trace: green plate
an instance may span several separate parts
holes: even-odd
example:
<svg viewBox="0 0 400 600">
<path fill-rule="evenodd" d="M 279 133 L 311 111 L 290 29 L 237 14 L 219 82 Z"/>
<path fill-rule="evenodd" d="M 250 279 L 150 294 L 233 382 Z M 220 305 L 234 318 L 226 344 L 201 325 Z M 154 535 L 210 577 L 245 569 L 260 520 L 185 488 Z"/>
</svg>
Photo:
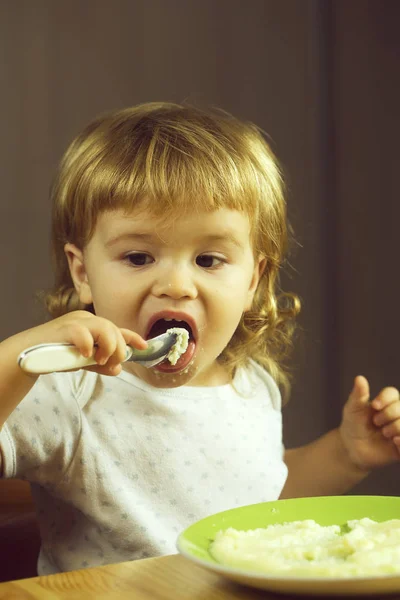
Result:
<svg viewBox="0 0 400 600">
<path fill-rule="evenodd" d="M 181 533 L 177 541 L 177 548 L 186 558 L 231 580 L 257 588 L 287 593 L 309 595 L 376 594 L 400 592 L 400 575 L 341 578 L 304 578 L 285 576 L 280 577 L 228 567 L 216 562 L 209 552 L 210 544 L 217 532 L 231 527 L 242 530 L 254 529 L 272 524 L 308 519 L 312 519 L 321 525 L 344 524 L 347 520 L 368 517 L 377 521 L 383 521 L 400 517 L 400 498 L 383 496 L 363 496 L 339 496 L 290 499 L 251 505 L 225 511 L 205 518 L 193 524 Z"/>
</svg>

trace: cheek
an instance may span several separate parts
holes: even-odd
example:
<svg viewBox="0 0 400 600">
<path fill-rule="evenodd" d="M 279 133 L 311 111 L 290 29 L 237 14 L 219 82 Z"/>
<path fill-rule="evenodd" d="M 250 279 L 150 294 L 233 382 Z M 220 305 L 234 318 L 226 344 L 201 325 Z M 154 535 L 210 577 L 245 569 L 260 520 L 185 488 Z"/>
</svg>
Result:
<svg viewBox="0 0 400 600">
<path fill-rule="evenodd" d="M 223 309 L 231 312 L 235 310 L 241 312 L 244 310 L 248 302 L 249 294 L 249 290 L 252 282 L 252 278 L 247 270 L 246 271 L 238 270 L 231 277 L 227 278 L 219 285 L 215 291 L 215 297 L 217 297 L 220 302 L 223 302 Z"/>
<path fill-rule="evenodd" d="M 219 288 L 222 294 L 229 295 L 234 292 L 236 296 L 240 295 L 244 296 L 250 288 L 253 277 L 254 265 L 250 260 L 241 265 L 231 266 L 229 268 L 219 282 Z"/>
<path fill-rule="evenodd" d="M 214 310 L 221 315 L 222 322 L 228 319 L 239 319 L 246 308 L 248 301 L 250 282 L 249 275 L 240 271 L 235 273 L 235 276 L 227 277 L 216 286 L 212 292 L 212 302 L 214 306 Z"/>
<path fill-rule="evenodd" d="M 99 264 L 93 269 L 88 272 L 88 278 L 93 294 L 99 302 L 102 298 L 106 301 L 111 298 L 122 298 L 128 294 L 128 290 L 133 288 L 132 287 L 129 276 L 118 262 L 108 261 L 101 262 L 99 259 Z"/>
<path fill-rule="evenodd" d="M 235 287 L 231 289 L 226 288 L 222 291 L 215 292 L 214 303 L 213 318 L 216 336 L 224 335 L 225 336 L 231 337 L 236 329 L 246 308 L 247 294 Z"/>
<path fill-rule="evenodd" d="M 128 308 L 132 305 L 132 296 L 125 288 L 120 285 L 114 285 L 111 279 L 104 279 L 108 282 L 107 285 L 102 284 L 96 285 L 96 283 L 92 285 L 92 290 L 93 302 L 96 314 L 104 317 L 116 322 L 118 317 L 122 317 L 128 312 Z"/>
</svg>

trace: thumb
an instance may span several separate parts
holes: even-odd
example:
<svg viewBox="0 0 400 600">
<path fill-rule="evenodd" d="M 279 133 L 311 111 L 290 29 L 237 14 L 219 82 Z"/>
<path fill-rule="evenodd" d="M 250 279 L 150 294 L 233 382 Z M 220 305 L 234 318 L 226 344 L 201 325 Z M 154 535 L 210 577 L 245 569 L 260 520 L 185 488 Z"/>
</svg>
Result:
<svg viewBox="0 0 400 600">
<path fill-rule="evenodd" d="M 370 394 L 370 390 L 368 380 L 363 376 L 360 375 L 355 378 L 352 391 L 349 396 L 348 403 L 348 409 L 354 412 L 363 411 L 368 405 Z"/>
</svg>

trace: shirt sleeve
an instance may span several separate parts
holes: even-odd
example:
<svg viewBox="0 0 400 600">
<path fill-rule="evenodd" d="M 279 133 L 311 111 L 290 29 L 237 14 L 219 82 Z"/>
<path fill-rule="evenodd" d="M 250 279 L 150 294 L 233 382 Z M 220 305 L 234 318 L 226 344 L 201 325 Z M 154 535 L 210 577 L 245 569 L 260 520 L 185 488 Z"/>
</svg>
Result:
<svg viewBox="0 0 400 600">
<path fill-rule="evenodd" d="M 255 361 L 251 360 L 250 364 L 259 381 L 261 380 L 265 387 L 270 400 L 272 406 L 276 411 L 281 412 L 282 408 L 282 399 L 280 391 L 278 386 L 272 376 L 267 372 L 265 368 L 256 363 Z"/>
<path fill-rule="evenodd" d="M 62 477 L 74 455 L 81 434 L 81 412 L 77 399 L 76 377 L 71 373 L 56 373 L 40 376 L 34 386 L 8 418 L 0 433 L 0 449 L 2 453 L 3 477 L 25 479 L 30 482 L 44 485 L 57 483 Z"/>
</svg>

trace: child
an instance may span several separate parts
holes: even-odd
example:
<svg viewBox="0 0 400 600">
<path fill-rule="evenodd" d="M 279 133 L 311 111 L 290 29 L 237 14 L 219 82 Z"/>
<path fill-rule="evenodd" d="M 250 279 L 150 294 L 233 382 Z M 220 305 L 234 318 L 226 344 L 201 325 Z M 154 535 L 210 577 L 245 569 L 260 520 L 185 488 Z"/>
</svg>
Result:
<svg viewBox="0 0 400 600">
<path fill-rule="evenodd" d="M 150 103 L 107 115 L 90 124 L 66 151 L 53 191 L 53 239 L 57 285 L 46 301 L 53 320 L 18 334 L 1 343 L 0 421 L 3 425 L 0 437 L 3 477 L 27 479 L 31 484 L 43 538 L 37 571 L 44 574 L 175 552 L 177 534 L 195 520 L 225 509 L 284 497 L 342 493 L 366 476 L 370 469 L 398 460 L 400 443 L 400 406 L 398 390 L 386 388 L 369 404 L 368 381 L 359 375 L 343 411 L 342 425 L 308 446 L 282 452 L 280 389 L 288 390 L 287 376 L 280 362 L 288 348 L 299 301 L 292 295 L 277 296 L 277 276 L 286 250 L 287 228 L 281 176 L 275 158 L 257 128 L 218 111 L 204 111 L 174 104 Z M 78 371 L 30 377 L 17 366 L 17 357 L 25 348 L 44 342 L 74 343 L 85 357 L 94 354 L 98 365 Z M 168 363 L 149 369 L 131 362 L 122 364 L 126 343 L 143 350 L 146 340 L 175 325 L 189 329 L 189 347 L 175 366 Z"/>
</svg>

